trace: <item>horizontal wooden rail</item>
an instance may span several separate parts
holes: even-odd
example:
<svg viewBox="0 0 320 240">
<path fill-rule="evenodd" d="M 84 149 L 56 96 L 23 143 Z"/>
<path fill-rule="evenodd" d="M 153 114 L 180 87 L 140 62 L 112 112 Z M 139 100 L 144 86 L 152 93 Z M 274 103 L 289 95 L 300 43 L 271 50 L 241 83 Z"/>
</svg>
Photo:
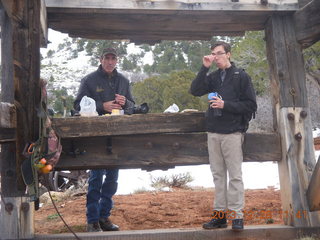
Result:
<svg viewBox="0 0 320 240">
<path fill-rule="evenodd" d="M 164 113 L 124 115 L 113 115 L 93 117 L 82 117 L 60 118 L 54 118 L 52 122 L 53 126 L 57 133 L 61 138 L 68 138 L 91 137 L 101 136 L 124 135 L 139 134 L 162 133 L 177 133 L 200 132 L 205 132 L 205 119 L 204 112 L 190 112 L 188 113 Z"/>
<path fill-rule="evenodd" d="M 89 169 L 98 168 L 140 168 L 149 170 L 170 168 L 181 165 L 191 165 L 208 164 L 207 137 L 206 133 L 174 133 L 170 134 L 150 134 L 123 136 L 103 137 L 77 138 L 62 139 L 63 151 L 61 158 L 55 170 Z M 276 134 L 246 134 L 244 145 L 244 161 L 249 162 L 255 161 L 259 162 L 268 161 L 279 161 L 281 157 L 280 137 Z"/>
</svg>

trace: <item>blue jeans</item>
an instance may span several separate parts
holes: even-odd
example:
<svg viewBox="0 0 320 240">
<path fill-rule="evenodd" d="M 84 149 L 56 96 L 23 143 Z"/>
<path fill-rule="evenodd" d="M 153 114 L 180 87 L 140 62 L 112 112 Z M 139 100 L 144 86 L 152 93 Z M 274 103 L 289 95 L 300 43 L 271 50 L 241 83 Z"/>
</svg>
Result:
<svg viewBox="0 0 320 240">
<path fill-rule="evenodd" d="M 89 183 L 87 197 L 87 201 L 86 206 L 87 210 L 86 214 L 87 218 L 87 223 L 91 223 L 98 222 L 100 218 L 106 218 L 110 216 L 110 212 L 113 206 L 112 196 L 116 193 L 118 184 L 117 182 L 118 178 L 118 174 L 119 170 L 117 169 L 108 170 L 104 169 L 100 169 L 96 170 L 91 170 L 90 173 Z M 105 180 L 102 179 L 105 174 Z"/>
</svg>

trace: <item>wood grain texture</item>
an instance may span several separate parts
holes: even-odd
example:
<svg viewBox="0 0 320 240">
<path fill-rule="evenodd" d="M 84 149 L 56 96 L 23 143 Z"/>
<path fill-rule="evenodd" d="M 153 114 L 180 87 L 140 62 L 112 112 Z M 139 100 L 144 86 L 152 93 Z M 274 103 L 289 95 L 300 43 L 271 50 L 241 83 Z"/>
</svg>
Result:
<svg viewBox="0 0 320 240">
<path fill-rule="evenodd" d="M 208 164 L 207 137 L 207 133 L 173 133 L 171 134 L 149 134 L 111 137 L 112 147 L 110 147 L 110 142 L 109 137 L 97 137 L 69 139 L 62 139 L 63 151 L 59 162 L 56 167 L 57 170 L 66 169 L 80 169 L 103 168 L 131 168 L 154 169 L 164 169 L 182 165 L 191 165 Z M 251 134 L 247 133 L 245 137 L 244 148 L 244 162 L 279 161 L 281 158 L 280 137 L 276 134 Z"/>
<path fill-rule="evenodd" d="M 312 173 L 315 168 L 315 161 L 312 135 L 308 134 L 310 125 L 306 124 L 309 119 L 304 119 L 300 116 L 300 112 L 306 109 L 294 108 L 284 108 L 279 111 L 280 123 L 281 128 L 280 133 L 282 137 L 282 151 L 283 155 L 282 159 L 279 163 L 279 170 L 281 190 L 283 209 L 284 210 L 292 213 L 291 218 L 285 219 L 285 220 L 288 225 L 299 226 L 319 226 L 319 214 L 309 212 L 309 207 L 306 196 L 306 192 L 311 178 Z M 294 213 L 301 212 L 302 210 L 307 212 L 306 216 L 302 218 L 296 217 Z M 288 114 L 290 113 L 294 115 L 294 120 L 288 120 Z"/>
<path fill-rule="evenodd" d="M 51 0 L 46 1 L 48 16 L 48 26 L 53 29 L 70 34 L 71 36 L 95 39 L 129 39 L 137 43 L 154 43 L 163 40 L 209 40 L 214 36 L 242 36 L 245 31 L 250 31 L 263 30 L 266 22 L 268 18 L 275 14 L 290 14 L 297 10 L 297 1 L 278 1 L 274 4 L 263 5 L 256 1 L 245 1 L 233 2 L 225 0 L 215 1 L 129 1 L 93 1 L 89 2 L 77 1 L 60 1 Z"/>
<path fill-rule="evenodd" d="M 314 169 L 308 188 L 307 193 L 307 199 L 310 210 L 311 211 L 319 211 L 320 209 L 320 190 L 319 192 L 320 186 L 320 157 L 319 157 L 315 168 Z"/>
<path fill-rule="evenodd" d="M 296 37 L 299 43 L 305 48 L 309 47 L 310 46 L 320 40 L 320 1 L 316 0 L 313 0 L 308 3 L 302 8 L 295 12 L 294 16 L 296 35 Z"/>
<path fill-rule="evenodd" d="M 92 117 L 53 118 L 52 125 L 58 135 L 63 138 L 71 138 L 118 135 L 141 134 L 159 133 L 190 132 L 205 132 L 205 119 L 204 112 L 194 112 L 192 113 L 164 113 L 144 114 L 104 116 Z"/>
<path fill-rule="evenodd" d="M 9 103 L 0 102 L 0 129 L 3 128 L 16 128 L 16 109 L 14 105 Z"/>
<path fill-rule="evenodd" d="M 272 90 L 275 104 L 279 103 L 281 107 L 307 107 L 308 105 L 306 86 L 306 79 L 303 59 L 300 45 L 297 43 L 295 35 L 293 19 L 291 16 L 274 16 L 269 19 L 266 30 L 266 37 L 267 55 L 270 69 Z"/>
<path fill-rule="evenodd" d="M 267 55 L 270 69 L 272 90 L 275 115 L 275 129 L 280 132 L 282 151 L 282 159 L 279 163 L 279 173 L 281 190 L 282 206 L 284 211 L 291 213 L 288 218 L 284 218 L 285 224 L 296 226 L 320 226 L 319 214 L 310 213 L 305 194 L 315 165 L 310 113 L 308 106 L 304 65 L 302 57 L 301 48 L 296 39 L 293 20 L 293 16 L 274 16 L 267 21 L 266 30 L 266 35 Z M 308 212 L 307 216 L 303 218 L 298 218 L 295 214 L 304 210 Z"/>
</svg>

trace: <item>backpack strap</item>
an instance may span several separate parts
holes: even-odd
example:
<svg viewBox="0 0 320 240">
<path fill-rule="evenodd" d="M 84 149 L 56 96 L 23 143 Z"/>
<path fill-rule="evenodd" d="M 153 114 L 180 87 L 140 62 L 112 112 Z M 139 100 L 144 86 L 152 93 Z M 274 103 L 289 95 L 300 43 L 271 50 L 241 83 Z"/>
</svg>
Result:
<svg viewBox="0 0 320 240">
<path fill-rule="evenodd" d="M 243 68 L 242 70 L 237 68 L 235 68 L 235 70 L 233 74 L 233 80 L 232 78 L 233 83 L 233 87 L 235 92 L 236 92 L 238 98 L 240 101 L 241 90 L 242 92 L 241 83 L 240 71 L 243 71 Z"/>
</svg>

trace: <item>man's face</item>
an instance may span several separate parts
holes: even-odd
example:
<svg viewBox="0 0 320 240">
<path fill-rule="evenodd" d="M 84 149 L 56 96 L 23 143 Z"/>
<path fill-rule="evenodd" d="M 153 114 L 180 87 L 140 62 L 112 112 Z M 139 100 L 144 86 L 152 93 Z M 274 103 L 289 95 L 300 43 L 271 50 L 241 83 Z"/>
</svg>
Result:
<svg viewBox="0 0 320 240">
<path fill-rule="evenodd" d="M 100 60 L 102 67 L 107 73 L 111 74 L 115 68 L 117 63 L 117 56 L 116 56 L 112 54 L 108 54 L 104 55 L 104 56 L 100 58 Z"/>
<path fill-rule="evenodd" d="M 213 60 L 218 68 L 223 69 L 228 68 L 230 65 L 230 52 L 226 53 L 223 46 L 218 46 L 214 48 L 211 53 L 213 57 Z"/>
</svg>

